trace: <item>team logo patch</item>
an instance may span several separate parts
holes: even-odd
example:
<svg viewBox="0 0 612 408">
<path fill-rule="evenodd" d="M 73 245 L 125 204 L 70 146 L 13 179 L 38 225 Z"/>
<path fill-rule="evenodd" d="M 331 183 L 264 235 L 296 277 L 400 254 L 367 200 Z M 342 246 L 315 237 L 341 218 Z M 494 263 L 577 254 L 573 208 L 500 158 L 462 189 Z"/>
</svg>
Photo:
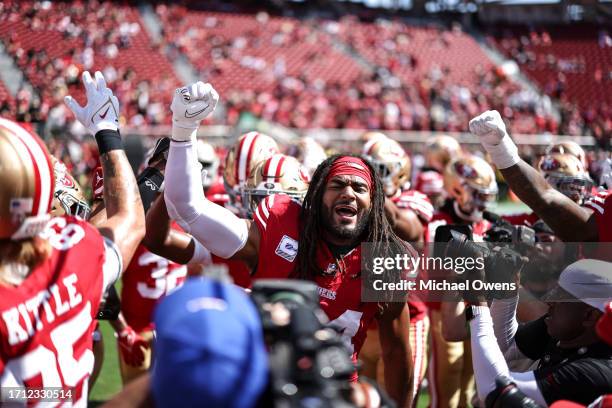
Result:
<svg viewBox="0 0 612 408">
<path fill-rule="evenodd" d="M 454 167 L 455 167 L 456 172 L 461 176 L 468 179 L 475 179 L 479 176 L 478 175 L 477 171 L 472 167 L 463 163 L 459 162 L 457 162 Z"/>
<path fill-rule="evenodd" d="M 289 262 L 293 262 L 298 252 L 298 242 L 292 238 L 284 234 L 278 245 L 275 251 L 276 254 Z"/>
<path fill-rule="evenodd" d="M 326 274 L 333 275 L 337 272 L 337 267 L 336 263 L 330 263 L 324 273 Z"/>
</svg>

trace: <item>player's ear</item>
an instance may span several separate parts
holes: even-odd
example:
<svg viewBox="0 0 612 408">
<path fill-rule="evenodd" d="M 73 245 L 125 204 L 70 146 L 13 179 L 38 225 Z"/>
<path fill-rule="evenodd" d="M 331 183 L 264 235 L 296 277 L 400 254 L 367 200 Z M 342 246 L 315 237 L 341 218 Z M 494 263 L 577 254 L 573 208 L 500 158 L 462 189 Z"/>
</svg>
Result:
<svg viewBox="0 0 612 408">
<path fill-rule="evenodd" d="M 594 328 L 598 321 L 601 317 L 603 314 L 601 311 L 593 307 L 589 306 L 585 314 L 585 317 L 583 321 L 583 326 L 586 327 L 590 328 Z"/>
</svg>

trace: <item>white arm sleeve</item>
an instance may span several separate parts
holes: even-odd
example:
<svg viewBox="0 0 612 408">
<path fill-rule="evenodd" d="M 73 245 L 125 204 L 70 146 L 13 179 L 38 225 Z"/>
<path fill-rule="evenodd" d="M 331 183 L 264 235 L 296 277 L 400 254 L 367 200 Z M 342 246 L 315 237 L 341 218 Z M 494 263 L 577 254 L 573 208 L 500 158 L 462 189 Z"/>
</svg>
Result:
<svg viewBox="0 0 612 408">
<path fill-rule="evenodd" d="M 105 259 L 103 267 L 103 279 L 102 294 L 104 297 L 104 293 L 120 277 L 123 269 L 122 258 L 119 250 L 113 241 L 106 237 L 103 237 L 105 249 Z"/>
<path fill-rule="evenodd" d="M 510 369 L 514 371 L 522 372 L 530 370 L 535 362 L 522 353 L 516 344 L 515 338 L 518 328 L 518 323 L 516 317 L 516 312 L 519 299 L 518 293 L 515 297 L 508 299 L 494 299 L 490 307 L 493 323 L 494 333 L 498 344 Z"/>
<path fill-rule="evenodd" d="M 518 323 L 516 317 L 516 313 L 519 297 L 518 299 L 518 293 L 516 296 L 508 299 L 494 299 L 490 308 L 490 312 L 492 316 L 493 322 L 494 333 L 501 351 L 505 353 L 513 342 L 518 328 Z"/>
<path fill-rule="evenodd" d="M 201 174 L 197 167 L 197 157 L 194 137 L 189 142 L 171 142 L 165 173 L 165 190 L 164 195 L 169 215 L 187 232 L 214 254 L 223 258 L 229 258 L 245 246 L 248 238 L 248 226 L 246 221 L 237 217 L 228 210 L 211 202 L 205 198 L 202 185 Z"/>
<path fill-rule="evenodd" d="M 470 323 L 472 355 L 474 374 L 479 398 L 484 402 L 487 395 L 493 391 L 496 387 L 495 380 L 498 376 L 503 375 L 509 377 L 525 395 L 531 398 L 539 404 L 546 406 L 547 405 L 537 385 L 533 372 L 519 373 L 510 372 L 503 355 L 497 343 L 493 328 L 493 323 L 490 312 L 488 307 L 481 307 L 482 311 L 480 315 L 476 316 Z"/>
</svg>

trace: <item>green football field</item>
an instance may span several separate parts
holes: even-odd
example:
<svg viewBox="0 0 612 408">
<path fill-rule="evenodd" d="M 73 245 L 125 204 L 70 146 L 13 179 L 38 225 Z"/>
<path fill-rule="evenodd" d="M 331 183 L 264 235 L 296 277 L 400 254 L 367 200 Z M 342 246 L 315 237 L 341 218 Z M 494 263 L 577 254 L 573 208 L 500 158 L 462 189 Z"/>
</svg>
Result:
<svg viewBox="0 0 612 408">
<path fill-rule="evenodd" d="M 113 334 L 113 330 L 107 322 L 101 321 L 100 325 L 104 340 L 105 350 L 103 367 L 99 377 L 90 394 L 90 403 L 93 407 L 109 399 L 121 389 L 121 381 L 119 371 L 116 342 Z M 493 210 L 498 213 L 515 213 L 527 211 L 528 207 L 523 204 L 511 202 L 502 202 Z M 426 407 L 429 399 L 427 394 L 421 396 L 419 401 L 418 408 Z"/>
</svg>

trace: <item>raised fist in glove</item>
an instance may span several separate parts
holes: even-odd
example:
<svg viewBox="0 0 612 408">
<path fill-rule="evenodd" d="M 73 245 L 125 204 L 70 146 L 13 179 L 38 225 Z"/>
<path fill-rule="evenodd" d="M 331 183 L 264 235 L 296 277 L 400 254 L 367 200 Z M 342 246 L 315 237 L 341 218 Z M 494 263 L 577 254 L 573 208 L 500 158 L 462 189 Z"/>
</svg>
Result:
<svg viewBox="0 0 612 408">
<path fill-rule="evenodd" d="M 129 326 L 127 326 L 117 335 L 117 339 L 120 352 L 126 364 L 136 367 L 140 366 L 144 363 L 145 355 L 145 351 L 149 349 L 150 347 L 149 343 Z"/>
<path fill-rule="evenodd" d="M 210 115 L 214 110 L 219 99 L 219 95 L 210 84 L 204 83 L 200 81 L 185 87 L 179 88 L 176 91 L 171 105 L 171 109 L 173 113 L 173 139 L 178 140 L 188 140 L 198 127 L 201 121 Z"/>
<path fill-rule="evenodd" d="M 100 130 L 118 130 L 119 104 L 117 99 L 106 85 L 105 80 L 101 72 L 96 71 L 93 79 L 89 72 L 85 71 L 82 75 L 82 80 L 85 87 L 87 102 L 84 107 L 80 106 L 71 96 L 66 96 L 64 100 L 66 104 L 81 124 L 89 130 L 91 134 L 95 136 Z"/>
<path fill-rule="evenodd" d="M 492 160 L 499 169 L 504 169 L 517 164 L 520 160 L 518 153 L 518 149 L 508 134 L 504 123 L 498 111 L 492 111 L 487 111 L 472 119 L 469 123 L 470 132 L 479 138 L 482 145 L 490 154 Z"/>
<path fill-rule="evenodd" d="M 498 111 L 493 110 L 491 111 L 487 111 L 472 119 L 469 123 L 470 132 L 476 136 L 478 136 L 483 144 L 498 145 L 507 134 L 506 128 L 502 118 Z"/>
</svg>

